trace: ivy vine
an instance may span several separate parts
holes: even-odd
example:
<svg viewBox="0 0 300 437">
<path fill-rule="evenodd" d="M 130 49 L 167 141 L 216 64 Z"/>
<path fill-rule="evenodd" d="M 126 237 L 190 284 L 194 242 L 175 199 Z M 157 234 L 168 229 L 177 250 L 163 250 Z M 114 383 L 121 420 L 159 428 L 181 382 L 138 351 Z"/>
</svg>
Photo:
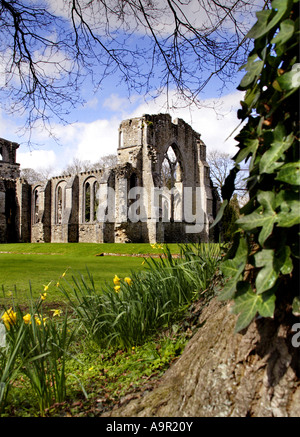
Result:
<svg viewBox="0 0 300 437">
<path fill-rule="evenodd" d="M 233 244 L 221 267 L 226 283 L 220 294 L 220 300 L 234 299 L 233 313 L 239 314 L 236 327 L 236 331 L 246 328 L 257 314 L 263 317 L 273 317 L 276 309 L 284 299 L 292 305 L 295 314 L 299 315 L 299 236 L 300 210 L 299 194 L 300 176 L 299 145 L 299 95 L 300 75 L 299 52 L 299 0 L 272 0 L 271 8 L 257 12 L 257 21 L 246 37 L 253 39 L 253 49 L 249 55 L 247 64 L 242 67 L 246 72 L 238 88 L 246 93 L 237 117 L 246 123 L 236 138 L 239 150 L 233 159 L 235 164 L 222 189 L 223 204 L 217 222 L 221 216 L 233 193 L 235 176 L 238 172 L 240 163 L 244 161 L 249 163 L 249 175 L 247 185 L 250 200 L 241 210 L 241 217 L 237 220 Z"/>
</svg>

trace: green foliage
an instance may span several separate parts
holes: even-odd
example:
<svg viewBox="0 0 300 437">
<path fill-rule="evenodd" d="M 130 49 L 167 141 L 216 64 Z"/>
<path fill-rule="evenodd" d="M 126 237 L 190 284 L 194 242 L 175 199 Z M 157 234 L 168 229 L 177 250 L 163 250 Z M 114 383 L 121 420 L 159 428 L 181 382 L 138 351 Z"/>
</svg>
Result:
<svg viewBox="0 0 300 437">
<path fill-rule="evenodd" d="M 219 244 L 207 245 L 206 244 L 181 246 L 180 258 L 174 258 L 167 247 L 159 259 L 150 258 L 146 260 L 147 268 L 142 272 L 132 272 L 130 284 L 123 279 L 118 278 L 113 288 L 113 277 L 107 287 L 101 291 L 96 289 L 92 276 L 88 278 L 74 276 L 72 282 L 61 288 L 63 292 L 86 329 L 101 346 L 111 345 L 124 348 L 130 348 L 134 345 L 142 343 L 149 336 L 153 335 L 157 330 L 168 325 L 180 317 L 195 298 L 199 296 L 199 292 L 204 292 L 209 288 L 216 271 L 220 259 L 221 251 Z"/>
<path fill-rule="evenodd" d="M 0 398 L 1 416 L 12 415 L 59 415 L 62 404 L 72 415 L 77 413 L 73 398 L 84 400 L 88 404 L 102 396 L 101 404 L 106 405 L 118 399 L 156 375 L 158 377 L 182 352 L 197 323 L 199 308 L 199 293 L 204 294 L 203 304 L 213 294 L 213 280 L 221 255 L 221 247 L 217 244 L 181 245 L 180 255 L 173 257 L 168 247 L 164 248 L 159 244 L 152 247 L 157 251 L 162 251 L 160 258 L 148 258 L 144 261 L 146 266 L 145 271 L 132 273 L 131 278 L 112 276 L 110 285 L 97 291 L 93 277 L 74 276 L 70 285 L 72 293 L 65 292 L 74 310 L 61 317 L 62 309 L 51 310 L 47 302 L 50 284 L 44 286 L 44 291 L 37 300 L 30 299 L 25 309 L 19 305 L 3 310 L 0 316 Z M 68 284 L 68 275 L 63 274 L 59 281 Z M 184 319 L 183 314 L 190 315 Z"/>
<path fill-rule="evenodd" d="M 243 121 L 248 120 L 236 138 L 239 142 L 239 150 L 234 158 L 235 166 L 225 183 L 224 192 L 226 196 L 221 215 L 232 194 L 233 180 L 242 161 L 249 161 L 250 172 L 247 182 L 250 200 L 241 210 L 241 216 L 236 222 L 238 228 L 233 245 L 221 267 L 227 281 L 219 298 L 235 300 L 233 311 L 239 315 L 236 330 L 239 331 L 247 326 L 257 313 L 263 317 L 273 317 L 275 310 L 283 300 L 291 304 L 299 293 L 298 275 L 299 269 L 299 231 L 300 213 L 299 194 L 300 172 L 299 149 L 299 86 L 300 82 L 299 63 L 299 0 L 273 0 L 272 8 L 257 12 L 257 21 L 247 36 L 254 39 L 254 47 L 249 55 L 247 64 L 242 67 L 247 71 L 238 88 L 246 92 L 242 107 L 238 112 L 238 117 Z"/>
<path fill-rule="evenodd" d="M 0 407 L 5 406 L 9 390 L 15 379 L 21 375 L 26 378 L 35 394 L 35 400 L 39 406 L 40 414 L 54 402 L 62 402 L 66 396 L 66 383 L 65 364 L 69 347 L 73 339 L 74 330 L 70 328 L 70 321 L 66 313 L 64 318 L 54 316 L 61 311 L 54 311 L 52 316 L 46 316 L 43 312 L 43 305 L 44 295 L 36 301 L 31 300 L 29 311 L 25 313 L 20 306 L 6 310 L 0 315 L 6 329 L 5 346 L 0 349 L 0 360 L 1 364 L 0 375 Z"/>
<path fill-rule="evenodd" d="M 234 195 L 228 204 L 224 211 L 222 218 L 221 225 L 221 229 L 222 241 L 227 242 L 231 242 L 233 238 L 236 228 L 235 222 L 239 217 L 240 216 L 239 211 L 239 206 L 236 193 Z"/>
<path fill-rule="evenodd" d="M 126 276 L 132 270 L 143 270 L 142 262 L 143 258 L 131 256 L 133 254 L 159 254 L 160 250 L 152 248 L 149 243 L 136 244 L 106 243 L 102 244 L 90 243 L 22 243 L 18 244 L 1 244 L 0 263 L 0 291 L 3 287 L 4 293 L 0 293 L 0 304 L 11 305 L 13 296 L 15 302 L 26 304 L 28 300 L 28 285 L 30 281 L 33 296 L 38 297 L 43 288 L 43 284 L 47 284 L 52 281 L 48 292 L 47 301 L 60 301 L 61 295 L 56 286 L 60 274 L 68 269 L 67 276 L 71 270 L 80 271 L 87 267 L 97 283 L 104 285 L 111 277 L 117 269 L 120 275 Z M 178 244 L 171 244 L 170 248 L 172 252 L 179 253 Z M 122 254 L 124 256 L 98 256 L 104 253 Z"/>
</svg>

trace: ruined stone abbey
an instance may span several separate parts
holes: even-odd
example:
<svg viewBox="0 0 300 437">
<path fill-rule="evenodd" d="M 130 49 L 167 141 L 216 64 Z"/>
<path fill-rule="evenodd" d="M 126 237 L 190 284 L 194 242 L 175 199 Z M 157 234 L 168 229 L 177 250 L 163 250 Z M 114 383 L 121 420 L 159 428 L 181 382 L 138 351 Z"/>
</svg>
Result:
<svg viewBox="0 0 300 437">
<path fill-rule="evenodd" d="M 210 238 L 209 227 L 216 213 L 218 199 L 210 179 L 208 165 L 206 161 L 206 147 L 199 134 L 181 119 L 172 120 L 169 114 L 148 115 L 123 121 L 119 128 L 118 164 L 111 168 L 86 172 L 74 175 L 53 177 L 45 183 L 28 184 L 26 180 L 20 178 L 20 166 L 16 162 L 16 151 L 19 145 L 0 138 L 0 243 L 11 242 L 94 242 L 98 243 L 113 242 L 167 242 L 206 241 Z"/>
</svg>

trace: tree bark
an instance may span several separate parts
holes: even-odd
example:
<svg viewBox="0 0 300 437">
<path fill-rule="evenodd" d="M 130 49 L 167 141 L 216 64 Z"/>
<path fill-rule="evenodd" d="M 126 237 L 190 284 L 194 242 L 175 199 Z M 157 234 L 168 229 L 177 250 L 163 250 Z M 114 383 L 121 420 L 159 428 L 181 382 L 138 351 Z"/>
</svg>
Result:
<svg viewBox="0 0 300 437">
<path fill-rule="evenodd" d="M 204 309 L 200 317 L 200 327 L 188 344 L 182 355 L 169 369 L 151 392 L 139 393 L 129 402 L 122 402 L 111 411 L 102 415 L 113 417 L 288 417 L 300 417 L 300 347 L 293 347 L 291 340 L 294 334 L 291 330 L 291 323 L 295 322 L 291 314 L 284 320 L 256 318 L 243 332 L 234 333 L 236 316 L 230 313 L 230 307 L 220 303 L 215 297 Z"/>
</svg>

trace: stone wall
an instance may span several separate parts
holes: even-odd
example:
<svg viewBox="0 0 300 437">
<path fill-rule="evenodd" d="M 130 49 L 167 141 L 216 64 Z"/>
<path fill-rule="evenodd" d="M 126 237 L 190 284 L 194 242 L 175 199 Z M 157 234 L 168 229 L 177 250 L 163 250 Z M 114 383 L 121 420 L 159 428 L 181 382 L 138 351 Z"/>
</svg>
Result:
<svg viewBox="0 0 300 437">
<path fill-rule="evenodd" d="M 19 220 L 24 218 L 22 213 L 19 209 L 19 201 L 17 197 L 17 178 L 19 178 L 20 172 L 20 167 L 18 163 L 16 163 L 16 149 L 20 146 L 17 144 L 0 138 L 0 243 L 12 242 L 16 242 L 20 240 L 20 231 Z M 24 205 L 24 210 L 27 208 Z M 26 238 L 29 237 L 27 233 Z"/>
<path fill-rule="evenodd" d="M 66 175 L 51 178 L 47 183 L 40 183 L 30 186 L 19 178 L 19 166 L 16 162 L 16 154 L 17 144 L 0 139 L 0 206 L 0 242 L 10 241 L 53 242 L 148 242 L 152 243 L 161 242 L 207 241 L 210 237 L 208 228 L 216 213 L 218 200 L 213 189 L 206 160 L 206 147 L 199 134 L 181 119 L 172 120 L 169 114 L 146 115 L 121 122 L 119 130 L 118 164 L 112 168 L 84 172 L 77 175 Z"/>
</svg>

